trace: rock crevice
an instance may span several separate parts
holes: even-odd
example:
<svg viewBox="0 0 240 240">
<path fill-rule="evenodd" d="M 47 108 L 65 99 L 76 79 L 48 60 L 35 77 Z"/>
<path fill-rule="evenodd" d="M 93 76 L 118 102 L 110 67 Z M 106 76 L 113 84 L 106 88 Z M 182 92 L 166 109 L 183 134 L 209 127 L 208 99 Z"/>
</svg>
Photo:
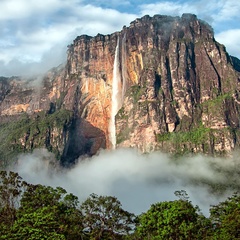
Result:
<svg viewBox="0 0 240 240">
<path fill-rule="evenodd" d="M 195 15 L 185 14 L 180 17 L 173 17 L 158 15 L 151 17 L 147 15 L 130 23 L 129 27 L 124 26 L 121 31 L 106 35 L 99 34 L 94 37 L 83 35 L 76 38 L 68 48 L 67 64 L 50 70 L 43 79 L 43 85 L 37 89 L 27 82 L 23 83 L 16 78 L 6 79 L 0 78 L 0 112 L 1 126 L 4 126 L 4 122 L 14 116 L 19 120 L 25 114 L 33 118 L 44 112 L 49 116 L 62 110 L 71 112 L 71 117 L 64 126 L 54 130 L 38 133 L 31 137 L 48 136 L 47 146 L 58 150 L 63 163 L 72 162 L 81 155 L 87 154 L 91 155 L 96 153 L 100 148 L 111 148 L 109 129 L 112 107 L 113 71 L 117 44 L 119 44 L 118 53 L 119 69 L 120 109 L 115 117 L 117 141 L 117 146 L 136 147 L 144 151 L 152 151 L 160 148 L 165 151 L 181 153 L 188 152 L 201 152 L 217 154 L 229 152 L 239 145 L 240 99 L 240 61 L 236 58 L 228 55 L 224 46 L 215 41 L 212 28 L 206 23 L 198 19 Z M 55 138 L 59 140 L 57 145 L 51 144 Z M 30 137 L 22 138 L 26 143 Z M 65 137 L 59 139 L 57 135 Z"/>
</svg>

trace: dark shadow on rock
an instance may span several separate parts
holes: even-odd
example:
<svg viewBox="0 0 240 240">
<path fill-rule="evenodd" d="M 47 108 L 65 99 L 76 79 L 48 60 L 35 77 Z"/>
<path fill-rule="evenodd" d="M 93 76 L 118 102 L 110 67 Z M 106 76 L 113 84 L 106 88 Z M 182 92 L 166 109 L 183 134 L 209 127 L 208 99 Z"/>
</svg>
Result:
<svg viewBox="0 0 240 240">
<path fill-rule="evenodd" d="M 98 149 L 105 149 L 106 147 L 106 137 L 104 132 L 98 128 L 94 127 L 94 126 L 84 119 L 77 119 L 73 120 L 73 122 L 71 128 L 70 126 L 68 141 L 66 142 L 62 157 L 61 158 L 61 165 L 65 167 L 69 167 L 73 165 L 79 157 L 84 156 L 91 156 L 95 154 L 100 150 Z"/>
<path fill-rule="evenodd" d="M 236 71 L 240 72 L 240 61 L 237 57 L 231 56 L 230 57 L 231 61 L 233 66 Z"/>
</svg>

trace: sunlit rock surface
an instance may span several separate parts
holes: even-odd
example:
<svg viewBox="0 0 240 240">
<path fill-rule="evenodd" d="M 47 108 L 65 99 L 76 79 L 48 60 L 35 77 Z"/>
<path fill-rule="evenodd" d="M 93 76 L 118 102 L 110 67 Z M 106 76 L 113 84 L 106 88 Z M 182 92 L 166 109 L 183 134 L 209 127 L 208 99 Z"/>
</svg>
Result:
<svg viewBox="0 0 240 240">
<path fill-rule="evenodd" d="M 94 155 L 101 148 L 111 148 L 112 144 L 109 135 L 109 126 L 111 117 L 114 62 L 116 53 L 116 47 L 119 43 L 117 63 L 119 83 L 117 87 L 119 96 L 117 100 L 120 107 L 115 119 L 116 123 L 116 130 L 117 146 L 136 147 L 145 152 L 153 151 L 159 149 L 172 153 L 201 152 L 212 154 L 223 154 L 230 153 L 235 147 L 239 146 L 240 101 L 239 97 L 240 67 L 239 60 L 228 55 L 224 46 L 215 41 L 212 28 L 206 23 L 198 19 L 195 15 L 185 14 L 180 17 L 173 17 L 157 15 L 153 17 L 145 16 L 130 23 L 128 27 L 124 26 L 122 30 L 109 35 L 98 35 L 94 37 L 83 35 L 76 38 L 68 48 L 68 54 L 67 63 L 51 70 L 39 80 L 38 78 L 29 80 L 13 77 L 9 79 L 1 77 L 0 82 L 0 114 L 2 125 L 9 121 L 20 121 L 23 116 L 28 117 L 34 123 L 43 121 L 42 112 L 51 123 L 48 128 L 41 128 L 37 125 L 35 131 L 29 126 L 4 145 L 14 142 L 20 145 L 20 151 L 28 151 L 39 146 L 44 146 L 57 153 L 63 164 L 67 164 L 72 162 L 81 155 Z M 64 121 L 58 121 L 63 114 Z"/>
</svg>

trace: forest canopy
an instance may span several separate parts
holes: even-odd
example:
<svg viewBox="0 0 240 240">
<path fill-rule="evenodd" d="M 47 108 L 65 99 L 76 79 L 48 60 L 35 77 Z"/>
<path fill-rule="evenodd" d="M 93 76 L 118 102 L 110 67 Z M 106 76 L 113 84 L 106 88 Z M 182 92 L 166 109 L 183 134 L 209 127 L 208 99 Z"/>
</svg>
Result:
<svg viewBox="0 0 240 240">
<path fill-rule="evenodd" d="M 0 239 L 46 239 L 50 240 L 99 239 L 132 239 L 145 240 L 152 239 L 157 240 L 174 239 L 222 239 L 226 240 L 239 239 L 240 233 L 240 197 L 239 193 L 235 193 L 230 197 L 224 201 L 210 208 L 210 216 L 206 217 L 202 214 L 198 206 L 194 206 L 184 190 L 176 191 L 175 194 L 179 200 L 159 202 L 152 204 L 148 211 L 137 216 L 123 209 L 121 203 L 116 197 L 110 196 L 99 196 L 95 194 L 91 194 L 86 200 L 80 203 L 78 197 L 60 187 L 55 188 L 38 184 L 36 185 L 25 182 L 18 173 L 14 172 L 0 171 Z"/>
</svg>

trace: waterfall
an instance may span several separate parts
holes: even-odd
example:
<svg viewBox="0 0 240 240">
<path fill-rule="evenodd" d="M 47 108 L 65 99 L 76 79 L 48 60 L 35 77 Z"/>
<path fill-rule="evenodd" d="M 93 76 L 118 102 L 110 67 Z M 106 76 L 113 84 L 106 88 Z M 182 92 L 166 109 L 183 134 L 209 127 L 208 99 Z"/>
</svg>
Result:
<svg viewBox="0 0 240 240">
<path fill-rule="evenodd" d="M 112 148 L 115 149 L 116 147 L 116 134 L 115 117 L 120 107 L 122 98 L 121 89 L 121 78 L 120 71 L 119 52 L 119 37 L 117 43 L 117 44 L 115 52 L 114 65 L 113 70 L 112 89 L 112 105 L 110 122 L 109 126 L 110 140 L 112 144 Z"/>
<path fill-rule="evenodd" d="M 122 93 L 120 94 L 122 94 L 121 105 L 124 101 L 124 96 L 126 91 L 126 87 L 127 71 L 126 60 L 127 56 L 126 45 L 126 33 L 125 33 L 123 38 L 122 41 L 122 60 L 121 64 L 122 74 L 122 91 L 121 89 Z"/>
</svg>

